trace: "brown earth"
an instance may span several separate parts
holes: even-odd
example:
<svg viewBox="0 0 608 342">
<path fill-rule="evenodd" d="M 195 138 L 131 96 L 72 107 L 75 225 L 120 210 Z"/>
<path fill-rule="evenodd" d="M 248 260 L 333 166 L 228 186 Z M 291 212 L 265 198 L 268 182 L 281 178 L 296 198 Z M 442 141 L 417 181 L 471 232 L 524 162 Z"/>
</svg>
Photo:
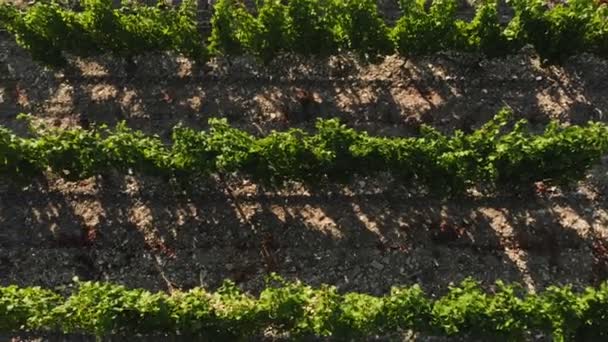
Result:
<svg viewBox="0 0 608 342">
<path fill-rule="evenodd" d="M 74 276 L 87 280 L 105 280 L 156 290 L 186 289 L 194 286 L 217 287 L 223 279 L 232 278 L 244 289 L 256 293 L 263 287 L 263 279 L 270 271 L 314 285 L 330 282 L 342 290 L 384 294 L 394 285 L 420 284 L 431 294 L 445 293 L 448 285 L 471 275 L 490 289 L 496 279 L 521 282 L 534 292 L 553 284 L 594 285 L 608 276 L 608 213 L 606 209 L 608 166 L 607 160 L 571 189 L 541 189 L 537 195 L 504 194 L 493 197 L 476 196 L 447 200 L 433 198 L 393 183 L 390 178 L 360 179 L 345 187 L 325 185 L 309 190 L 297 184 L 285 189 L 265 188 L 240 177 L 216 178 L 183 187 L 157 178 L 115 174 L 71 183 L 50 175 L 23 188 L 5 179 L 0 188 L 0 284 L 38 285 L 54 287 L 71 283 Z M 574 57 L 561 66 L 542 66 L 530 50 L 502 59 L 487 60 L 473 55 L 443 54 L 410 60 L 392 55 L 377 64 L 365 64 L 349 56 L 307 61 L 288 56 L 262 67 L 247 59 L 217 60 L 204 67 L 171 55 L 151 55 L 138 58 L 136 70 L 127 72 L 124 61 L 106 56 L 93 59 L 72 59 L 70 68 L 60 71 L 48 70 L 35 63 L 5 35 L 0 40 L 0 123 L 23 133 L 23 124 L 15 120 L 18 112 L 29 112 L 52 125 L 70 127 L 86 121 L 113 124 L 124 119 L 132 127 L 167 137 L 175 123 L 204 129 L 208 117 L 227 117 L 233 125 L 258 133 L 290 127 L 312 128 L 315 117 L 339 117 L 350 126 L 385 135 L 412 135 L 417 122 L 426 122 L 446 132 L 478 127 L 505 105 L 540 127 L 552 118 L 567 124 L 606 119 L 608 107 L 608 62 L 588 55 Z"/>
</svg>

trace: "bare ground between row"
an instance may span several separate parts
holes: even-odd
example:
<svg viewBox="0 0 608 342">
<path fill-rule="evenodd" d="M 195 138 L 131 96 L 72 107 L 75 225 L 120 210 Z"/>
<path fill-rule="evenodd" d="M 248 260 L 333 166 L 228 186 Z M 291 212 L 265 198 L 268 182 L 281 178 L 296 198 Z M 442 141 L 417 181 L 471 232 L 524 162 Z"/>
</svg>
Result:
<svg viewBox="0 0 608 342">
<path fill-rule="evenodd" d="M 419 195 L 393 184 L 383 184 L 381 180 L 362 179 L 347 187 L 332 186 L 324 189 L 268 189 L 238 178 L 226 182 L 214 181 L 192 184 L 187 191 L 155 178 L 113 175 L 77 182 L 67 182 L 53 177 L 35 182 L 26 188 L 5 184 L 0 195 L 0 277 L 2 284 L 37 285 L 52 287 L 70 284 L 75 275 L 84 280 L 103 280 L 156 290 L 186 289 L 196 286 L 215 288 L 225 279 L 233 279 L 245 289 L 257 293 L 264 285 L 264 279 L 271 271 L 313 285 L 324 283 L 334 284 L 344 291 L 360 291 L 379 295 L 388 292 L 392 285 L 420 284 L 430 293 L 443 294 L 448 286 L 470 276 L 481 281 L 489 288 L 498 279 L 522 283 L 532 291 L 540 290 L 550 285 L 571 283 L 579 288 L 605 280 L 608 270 L 606 242 L 608 215 L 605 204 L 605 187 L 591 185 L 606 174 L 604 169 L 579 187 L 564 191 L 553 189 L 534 196 L 472 197 L 448 200 Z"/>
<path fill-rule="evenodd" d="M 608 62 L 589 55 L 574 57 L 561 66 L 543 66 L 531 49 L 525 49 L 519 54 L 499 59 L 487 59 L 474 55 L 443 53 L 428 57 L 409 58 L 390 56 L 375 64 L 365 63 L 352 56 L 338 56 L 321 60 L 284 56 L 265 66 L 247 58 L 216 60 L 204 65 L 170 54 L 137 57 L 133 71 L 123 60 L 109 56 L 87 59 L 71 59 L 71 66 L 63 71 L 46 69 L 36 63 L 8 37 L 0 35 L 0 124 L 15 128 L 23 127 L 14 120 L 19 112 L 31 113 L 52 125 L 65 127 L 95 123 L 115 124 L 119 121 L 126 120 L 131 127 L 168 137 L 173 126 L 179 123 L 203 129 L 209 117 L 226 117 L 234 125 L 259 134 L 289 127 L 313 128 L 316 117 L 337 117 L 351 126 L 384 135 L 413 135 L 420 123 L 427 123 L 447 133 L 456 129 L 471 130 L 486 122 L 502 107 L 511 107 L 519 117 L 527 118 L 535 125 L 541 126 L 551 119 L 580 124 L 592 120 L 606 121 L 608 113 Z"/>
</svg>

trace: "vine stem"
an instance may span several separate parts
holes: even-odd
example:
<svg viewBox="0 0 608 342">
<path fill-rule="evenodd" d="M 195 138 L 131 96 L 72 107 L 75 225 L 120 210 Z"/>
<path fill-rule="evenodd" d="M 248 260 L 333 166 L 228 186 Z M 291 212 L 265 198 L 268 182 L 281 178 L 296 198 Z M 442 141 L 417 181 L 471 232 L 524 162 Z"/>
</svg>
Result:
<svg viewBox="0 0 608 342">
<path fill-rule="evenodd" d="M 237 197 L 232 190 L 222 173 L 218 173 L 218 177 L 226 193 L 229 197 L 239 214 L 243 222 L 245 222 L 249 226 L 251 231 L 257 240 L 261 240 L 260 247 L 260 253 L 264 260 L 267 270 L 270 271 L 277 268 L 278 263 L 270 245 L 271 235 L 263 237 L 260 236 L 258 228 L 253 220 L 247 217 Z"/>
</svg>

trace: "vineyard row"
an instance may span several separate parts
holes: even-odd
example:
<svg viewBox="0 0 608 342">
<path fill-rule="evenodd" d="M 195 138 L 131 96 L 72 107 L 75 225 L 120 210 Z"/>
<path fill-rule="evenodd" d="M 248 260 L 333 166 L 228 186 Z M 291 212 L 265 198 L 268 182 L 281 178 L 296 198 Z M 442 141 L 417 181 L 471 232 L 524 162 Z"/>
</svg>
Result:
<svg viewBox="0 0 608 342">
<path fill-rule="evenodd" d="M 251 11 L 239 0 L 219 0 L 214 4 L 210 35 L 203 35 L 198 28 L 196 1 L 186 0 L 178 7 L 169 7 L 163 4 L 153 7 L 138 5 L 133 2 L 123 4 L 121 8 L 113 8 L 114 0 L 83 0 L 80 11 L 67 9 L 54 2 L 38 2 L 24 11 L 9 5 L 0 5 L 0 25 L 13 34 L 20 45 L 31 53 L 34 59 L 56 66 L 66 63 L 63 52 L 81 56 L 89 56 L 109 52 L 128 57 L 151 51 L 174 51 L 203 62 L 213 56 L 253 55 L 262 61 L 268 61 L 280 54 L 290 53 L 325 56 L 346 51 L 351 51 L 368 58 L 397 53 L 407 56 L 432 53 L 443 50 L 479 52 L 491 57 L 514 53 L 527 44 L 533 45 L 542 57 L 551 62 L 557 62 L 574 54 L 588 52 L 608 57 L 608 8 L 606 1 L 590 0 L 549 1 L 541 0 L 510 0 L 514 15 L 508 23 L 501 23 L 497 11 L 497 0 L 485 0 L 480 2 L 472 21 L 456 19 L 456 0 L 435 0 L 427 7 L 424 0 L 401 0 L 402 15 L 394 25 L 387 24 L 378 11 L 376 0 L 263 0 Z"/>
<path fill-rule="evenodd" d="M 529 294 L 516 284 L 507 285 L 497 281 L 494 293 L 488 294 L 469 278 L 458 286 L 451 287 L 447 294 L 439 298 L 427 296 L 418 286 L 392 288 L 390 294 L 380 297 L 357 293 L 339 294 L 335 287 L 325 286 L 315 289 L 300 283 L 289 283 L 274 275 L 270 275 L 266 287 L 257 298 L 242 292 L 229 280 L 214 293 L 198 288 L 187 291 L 175 291 L 170 295 L 105 283 L 78 282 L 68 298 L 40 287 L 20 288 L 16 286 L 0 287 L 0 332 L 21 332 L 25 331 L 100 334 L 174 334 L 206 337 L 212 340 L 233 340 L 239 337 L 259 336 L 270 328 L 276 333 L 288 333 L 294 339 L 313 336 L 331 336 L 338 341 L 410 330 L 435 335 L 479 337 L 503 340 L 522 341 L 527 336 L 543 333 L 552 336 L 552 341 L 599 341 L 608 338 L 608 284 L 576 293 L 569 287 L 550 287 L 540 294 Z"/>
<path fill-rule="evenodd" d="M 347 127 L 335 119 L 317 121 L 315 134 L 298 129 L 271 133 L 261 138 L 232 127 L 223 119 L 211 119 L 208 131 L 199 131 L 179 126 L 174 128 L 170 144 L 155 136 L 149 136 L 120 124 L 112 129 L 105 127 L 58 129 L 31 124 L 32 135 L 21 138 L 5 128 L 0 128 L 0 174 L 16 179 L 26 180 L 48 170 L 68 179 L 77 180 L 115 170 L 183 179 L 219 174 L 238 173 L 264 183 L 280 184 L 290 180 L 316 184 L 323 182 L 348 182 L 355 176 L 376 176 L 389 174 L 401 184 L 446 195 L 462 193 L 473 187 L 488 192 L 499 190 L 529 187 L 539 180 L 559 185 L 583 179 L 587 171 L 608 152 L 608 126 L 602 123 L 563 127 L 552 121 L 541 134 L 532 133 L 525 120 L 513 121 L 511 111 L 505 109 L 480 128 L 467 135 L 459 131 L 447 136 L 423 124 L 417 137 L 377 137 Z"/>
</svg>

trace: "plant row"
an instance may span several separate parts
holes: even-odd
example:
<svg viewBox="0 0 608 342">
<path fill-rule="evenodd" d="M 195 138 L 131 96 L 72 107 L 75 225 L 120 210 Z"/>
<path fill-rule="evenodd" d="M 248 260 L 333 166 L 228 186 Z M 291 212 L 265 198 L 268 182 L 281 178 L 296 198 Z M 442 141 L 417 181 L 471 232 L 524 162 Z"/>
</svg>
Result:
<svg viewBox="0 0 608 342">
<path fill-rule="evenodd" d="M 130 289 L 109 283 L 79 282 L 69 298 L 39 287 L 23 288 L 12 286 L 0 288 L 0 332 L 31 331 L 44 332 L 85 333 L 98 335 L 117 334 L 173 334 L 221 339 L 258 336 L 269 329 L 288 334 L 295 339 L 308 336 L 330 336 L 338 340 L 394 333 L 409 330 L 436 335 L 482 337 L 504 340 L 522 341 L 530 333 L 551 335 L 554 341 L 598 341 L 608 337 L 608 283 L 577 293 L 569 287 L 550 287 L 541 294 L 528 294 L 519 285 L 507 285 L 497 281 L 494 293 L 488 294 L 474 281 L 467 279 L 458 286 L 451 287 L 445 296 L 438 298 L 427 296 L 418 286 L 392 288 L 391 293 L 381 297 L 358 293 L 339 294 L 335 287 L 325 286 L 315 289 L 300 283 L 289 283 L 272 274 L 258 298 L 239 291 L 233 282 L 227 281 L 214 294 L 198 287 L 188 291 L 176 291 L 169 295 L 161 292 L 153 293 L 140 289 Z"/>
<path fill-rule="evenodd" d="M 472 21 L 456 19 L 457 0 L 434 0 L 428 6 L 426 0 L 400 0 L 402 15 L 394 25 L 387 23 L 380 15 L 375 0 L 261 0 L 254 9 L 248 9 L 240 0 L 219 0 L 215 3 L 211 22 L 212 28 L 210 36 L 204 37 L 197 29 L 196 0 L 185 1 L 178 7 L 168 7 L 161 1 L 157 7 L 149 7 L 129 2 L 118 8 L 113 8 L 113 0 L 83 0 L 82 9 L 77 11 L 66 9 L 55 3 L 39 2 L 23 11 L 9 5 L 0 5 L 0 27 L 4 26 L 14 35 L 20 45 L 31 52 L 35 59 L 54 65 L 66 63 L 62 51 L 84 57 L 106 51 L 129 57 L 147 51 L 175 51 L 202 61 L 211 56 L 254 55 L 265 62 L 283 53 L 324 56 L 350 50 L 368 58 L 397 52 L 404 55 L 428 54 L 442 50 L 451 50 L 483 53 L 489 56 L 499 56 L 514 52 L 527 44 L 532 44 L 543 58 L 556 62 L 573 54 L 587 52 L 608 57 L 608 6 L 601 0 L 546 1 L 542 0 L 510 0 L 515 16 L 506 24 L 501 23 L 497 11 L 497 0 L 482 0 Z"/>
<path fill-rule="evenodd" d="M 316 184 L 320 182 L 350 182 L 354 176 L 376 176 L 389 174 L 400 184 L 445 195 L 461 193 L 473 188 L 490 192 L 507 188 L 526 188 L 539 181 L 561 185 L 580 180 L 586 173 L 608 150 L 608 126 L 602 123 L 590 123 L 584 126 L 561 127 L 556 122 L 550 123 L 542 133 L 532 133 L 525 120 L 514 121 L 510 110 L 502 110 L 491 120 L 468 135 L 458 131 L 451 135 L 445 135 L 428 126 L 422 126 L 418 137 L 377 137 L 345 126 L 335 119 L 317 121 L 315 134 L 298 129 L 271 133 L 263 137 L 257 137 L 230 126 L 224 119 L 210 119 L 210 129 L 203 132 L 180 126 L 174 128 L 169 144 L 157 136 L 148 136 L 130 129 L 123 123 L 112 129 L 105 127 L 57 129 L 30 124 L 32 135 L 21 138 L 5 128 L 0 128 L 0 175 L 26 180 L 48 170 L 69 179 L 82 179 L 116 170 L 184 179 L 220 174 L 238 173 L 264 183 L 280 184 L 286 181 L 297 181 Z"/>
<path fill-rule="evenodd" d="M 121 56 L 128 57 L 154 51 L 173 51 L 199 60 L 205 59 L 206 49 L 197 27 L 195 0 L 185 0 L 179 7 L 171 8 L 159 6 L 155 7 L 139 5 L 135 2 L 125 3 L 122 8 L 115 9 L 113 0 L 83 0 L 81 12 L 66 9 L 56 2 L 39 2 L 22 11 L 12 5 L 0 4 L 0 27 L 4 27 L 15 36 L 17 43 L 30 52 L 33 58 L 50 65 L 60 66 L 66 62 L 63 52 L 85 57 L 108 52 Z"/>
</svg>

